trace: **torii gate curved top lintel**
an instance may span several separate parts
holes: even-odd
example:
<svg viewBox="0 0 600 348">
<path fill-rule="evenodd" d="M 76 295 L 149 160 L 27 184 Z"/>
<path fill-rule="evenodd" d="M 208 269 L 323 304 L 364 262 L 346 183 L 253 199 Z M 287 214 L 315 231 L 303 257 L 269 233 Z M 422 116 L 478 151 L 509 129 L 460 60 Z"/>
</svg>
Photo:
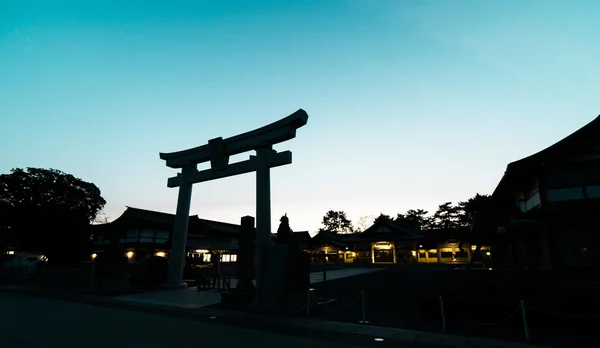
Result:
<svg viewBox="0 0 600 348">
<path fill-rule="evenodd" d="M 179 192 L 171 252 L 169 258 L 169 273 L 167 287 L 176 287 L 183 286 L 182 281 L 185 258 L 186 244 L 192 188 L 192 184 L 256 171 L 256 236 L 257 256 L 256 272 L 257 282 L 260 287 L 262 270 L 261 255 L 269 244 L 271 239 L 270 202 L 270 168 L 293 163 L 290 151 L 277 152 L 272 149 L 272 145 L 295 138 L 297 129 L 307 124 L 308 115 L 304 110 L 300 109 L 294 113 L 280 120 L 260 128 L 225 139 L 221 137 L 209 140 L 208 144 L 186 150 L 168 153 L 159 153 L 160 159 L 165 160 L 168 167 L 183 169 L 177 176 L 168 179 L 167 187 L 179 187 Z M 256 150 L 256 156 L 250 156 L 249 160 L 229 164 L 230 156 L 246 152 Z M 197 164 L 211 161 L 211 169 L 197 171 Z"/>
<path fill-rule="evenodd" d="M 168 153 L 160 153 L 160 159 L 165 160 L 168 167 L 175 168 L 182 168 L 183 166 L 207 162 L 210 160 L 215 150 L 215 145 L 210 145 L 219 142 L 223 148 L 218 150 L 224 151 L 227 156 L 235 155 L 262 147 L 269 146 L 295 138 L 297 129 L 307 124 L 308 118 L 308 114 L 302 109 L 299 110 L 288 116 L 280 120 L 254 130 L 243 133 L 223 140 L 221 137 L 210 140 L 208 144 L 185 150 Z"/>
</svg>

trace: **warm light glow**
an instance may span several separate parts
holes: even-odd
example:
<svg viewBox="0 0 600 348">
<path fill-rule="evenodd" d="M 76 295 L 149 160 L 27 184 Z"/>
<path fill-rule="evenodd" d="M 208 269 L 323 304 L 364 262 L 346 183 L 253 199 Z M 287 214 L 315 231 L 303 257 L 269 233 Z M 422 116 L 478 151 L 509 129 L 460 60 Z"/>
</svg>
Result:
<svg viewBox="0 0 600 348">
<path fill-rule="evenodd" d="M 489 256 L 491 255 L 491 252 L 488 251 L 487 253 L 486 251 L 486 255 Z"/>
<path fill-rule="evenodd" d="M 374 249 L 385 250 L 393 249 L 391 248 L 393 247 L 391 243 L 383 241 L 382 241 L 375 243 L 373 246 Z"/>
<path fill-rule="evenodd" d="M 416 257 L 416 251 L 414 250 L 412 250 L 411 253 L 413 257 Z"/>
<path fill-rule="evenodd" d="M 435 249 L 431 249 L 430 248 L 429 253 L 437 253 L 437 250 Z"/>
<path fill-rule="evenodd" d="M 162 257 L 166 257 L 166 253 L 161 251 L 158 252 L 157 253 L 156 251 L 155 256 Z"/>
<path fill-rule="evenodd" d="M 208 253 L 209 251 L 205 249 L 198 249 L 194 251 L 197 253 Z"/>
<path fill-rule="evenodd" d="M 424 245 L 419 245 L 419 248 L 422 248 L 423 246 Z"/>
<path fill-rule="evenodd" d="M 7 251 L 7 254 L 10 255 L 14 255 L 15 252 L 13 251 Z"/>
<path fill-rule="evenodd" d="M 472 251 L 475 251 L 477 247 L 476 245 L 472 245 L 471 248 Z"/>
<path fill-rule="evenodd" d="M 92 255 L 91 253 L 91 259 L 93 260 L 98 256 L 97 253 L 93 253 Z"/>
<path fill-rule="evenodd" d="M 134 256 L 134 252 L 132 251 L 130 251 L 126 253 L 127 258 L 131 258 L 130 259 Z"/>
</svg>

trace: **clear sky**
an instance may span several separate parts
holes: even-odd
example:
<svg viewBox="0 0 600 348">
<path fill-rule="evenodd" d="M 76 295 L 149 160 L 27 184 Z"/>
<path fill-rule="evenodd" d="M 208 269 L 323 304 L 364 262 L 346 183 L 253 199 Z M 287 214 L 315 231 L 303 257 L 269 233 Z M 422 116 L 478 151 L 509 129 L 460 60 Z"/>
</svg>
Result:
<svg viewBox="0 0 600 348">
<path fill-rule="evenodd" d="M 280 216 L 287 212 L 293 230 L 317 230 L 327 210 L 344 210 L 353 221 L 364 215 L 392 214 L 419 207 L 432 212 L 442 202 L 465 200 L 477 193 L 492 193 L 508 163 L 537 152 L 575 131 L 600 114 L 600 1 L 441 1 L 307 1 L 109 1 L 46 1 L 2 0 L 0 4 L 0 173 L 16 167 L 56 168 L 96 184 L 107 201 L 105 212 L 113 220 L 129 206 L 175 213 L 177 190 L 166 188 L 167 178 L 176 175 L 157 154 L 199 146 L 218 136 L 227 137 L 268 124 L 303 108 L 309 113 L 309 122 L 294 139 L 275 148 L 293 151 L 293 164 L 272 170 L 272 211 L 274 231 Z M 241 216 L 255 214 L 255 173 L 195 185 L 191 213 L 209 219 L 238 223 Z M 244 160 L 248 154 L 231 159 Z"/>
</svg>

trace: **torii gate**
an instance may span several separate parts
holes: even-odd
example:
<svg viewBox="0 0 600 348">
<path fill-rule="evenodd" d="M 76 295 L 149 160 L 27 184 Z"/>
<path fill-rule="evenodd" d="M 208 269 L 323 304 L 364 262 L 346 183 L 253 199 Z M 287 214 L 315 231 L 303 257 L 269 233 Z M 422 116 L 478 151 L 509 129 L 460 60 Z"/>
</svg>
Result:
<svg viewBox="0 0 600 348">
<path fill-rule="evenodd" d="M 168 167 L 177 169 L 181 167 L 181 173 L 168 179 L 167 187 L 179 187 L 178 199 L 168 272 L 167 287 L 181 287 L 186 286 L 182 282 L 186 253 L 186 245 L 192 189 L 193 184 L 256 171 L 256 218 L 257 222 L 256 247 L 256 280 L 260 280 L 263 252 L 271 243 L 270 178 L 270 168 L 285 165 L 292 163 L 292 153 L 288 151 L 278 152 L 272 149 L 272 145 L 295 138 L 297 129 L 307 124 L 308 116 L 304 110 L 300 109 L 289 116 L 263 127 L 225 139 L 219 137 L 208 141 L 208 144 L 181 151 L 169 153 L 159 153 L 160 159 L 165 160 Z M 246 152 L 256 150 L 256 155 L 251 155 L 249 160 L 229 164 L 230 156 Z M 211 169 L 197 171 L 197 163 L 211 162 Z"/>
</svg>

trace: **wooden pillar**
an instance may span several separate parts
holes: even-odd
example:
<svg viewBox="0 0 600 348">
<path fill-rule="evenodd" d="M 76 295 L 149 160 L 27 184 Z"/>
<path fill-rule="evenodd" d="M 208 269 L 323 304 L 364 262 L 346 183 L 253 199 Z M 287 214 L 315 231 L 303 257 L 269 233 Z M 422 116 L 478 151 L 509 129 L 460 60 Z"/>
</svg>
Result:
<svg viewBox="0 0 600 348">
<path fill-rule="evenodd" d="M 262 282 L 263 270 L 264 266 L 263 262 L 267 248 L 271 245 L 271 227 L 270 192 L 270 175 L 269 158 L 273 151 L 271 146 L 256 149 L 257 160 L 259 164 L 256 173 L 256 256 L 255 271 L 257 288 L 261 289 Z"/>
<path fill-rule="evenodd" d="M 195 166 L 187 166 L 182 168 L 181 179 L 181 184 L 179 187 L 178 201 L 175 219 L 171 250 L 169 254 L 169 262 L 168 277 L 166 287 L 173 288 L 188 286 L 183 282 L 183 274 L 185 263 L 185 257 L 187 234 L 188 229 L 192 190 L 192 183 L 190 183 L 189 176 L 196 171 Z"/>
<path fill-rule="evenodd" d="M 374 250 L 373 243 L 371 246 L 371 259 L 372 263 L 375 263 Z"/>
</svg>

